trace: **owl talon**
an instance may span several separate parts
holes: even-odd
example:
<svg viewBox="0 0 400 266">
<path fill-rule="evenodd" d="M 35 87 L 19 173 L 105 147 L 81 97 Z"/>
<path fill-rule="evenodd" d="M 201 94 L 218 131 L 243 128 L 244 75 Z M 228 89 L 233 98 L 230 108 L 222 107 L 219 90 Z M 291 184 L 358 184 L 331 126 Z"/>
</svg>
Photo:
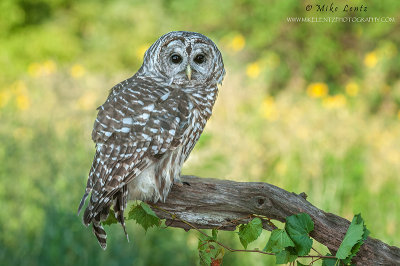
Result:
<svg viewBox="0 0 400 266">
<path fill-rule="evenodd" d="M 174 180 L 174 184 L 180 187 L 183 187 L 184 183 L 180 180 Z"/>
</svg>

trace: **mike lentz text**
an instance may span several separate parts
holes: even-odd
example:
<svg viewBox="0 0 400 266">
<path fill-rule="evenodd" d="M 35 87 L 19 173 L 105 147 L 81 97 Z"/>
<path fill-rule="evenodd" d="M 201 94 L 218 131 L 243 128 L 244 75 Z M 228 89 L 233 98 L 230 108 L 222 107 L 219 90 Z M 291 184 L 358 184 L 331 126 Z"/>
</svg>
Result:
<svg viewBox="0 0 400 266">
<path fill-rule="evenodd" d="M 315 6 L 314 10 L 318 12 L 330 12 L 335 13 L 339 11 L 346 12 L 367 12 L 368 9 L 366 5 L 352 6 L 353 5 L 344 4 L 346 5 L 340 7 L 332 2 L 330 5 L 326 4 L 315 4 Z M 309 8 L 310 5 L 309 5 L 307 11 L 311 11 L 312 9 L 313 8 Z"/>
</svg>

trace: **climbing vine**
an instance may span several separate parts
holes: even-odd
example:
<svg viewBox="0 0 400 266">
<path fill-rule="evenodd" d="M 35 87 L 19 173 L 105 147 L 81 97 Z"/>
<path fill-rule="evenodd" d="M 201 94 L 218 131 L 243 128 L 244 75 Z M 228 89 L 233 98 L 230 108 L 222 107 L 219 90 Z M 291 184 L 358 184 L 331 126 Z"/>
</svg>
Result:
<svg viewBox="0 0 400 266">
<path fill-rule="evenodd" d="M 314 224 L 310 216 L 305 213 L 300 213 L 286 217 L 286 221 L 283 228 L 277 228 L 270 219 L 257 215 L 251 215 L 244 218 L 249 222 L 245 224 L 240 224 L 240 220 L 237 220 L 237 234 L 244 249 L 235 249 L 228 246 L 218 240 L 218 228 L 212 229 L 210 235 L 203 230 L 201 230 L 194 225 L 178 217 L 174 214 L 166 210 L 155 205 L 150 206 L 143 202 L 138 202 L 131 207 L 126 220 L 133 220 L 142 226 L 146 231 L 151 227 L 161 225 L 161 221 L 151 208 L 155 208 L 170 215 L 172 220 L 177 220 L 187 225 L 194 230 L 199 231 L 198 251 L 201 265 L 210 265 L 215 266 L 222 265 L 223 259 L 226 251 L 233 252 L 249 252 L 275 256 L 276 260 L 276 264 L 305 265 L 296 260 L 299 258 L 308 258 L 310 261 L 308 265 L 312 265 L 317 261 L 322 260 L 322 266 L 347 265 L 351 265 L 351 261 L 367 238 L 369 233 L 360 214 L 355 215 L 338 250 L 335 255 L 331 254 L 323 255 L 312 247 L 313 241 L 309 234 L 314 230 Z M 271 228 L 276 228 L 272 232 L 263 249 L 247 249 L 248 244 L 259 238 L 265 225 Z M 108 218 L 103 224 L 109 225 L 117 223 L 112 210 Z"/>
</svg>

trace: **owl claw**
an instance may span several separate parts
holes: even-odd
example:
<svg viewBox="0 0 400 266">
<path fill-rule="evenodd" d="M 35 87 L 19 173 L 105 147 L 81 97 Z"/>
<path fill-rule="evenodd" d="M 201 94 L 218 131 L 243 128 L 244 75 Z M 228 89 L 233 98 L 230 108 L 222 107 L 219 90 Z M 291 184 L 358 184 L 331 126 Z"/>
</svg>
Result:
<svg viewBox="0 0 400 266">
<path fill-rule="evenodd" d="M 184 185 L 191 186 L 190 183 L 186 182 L 187 181 L 176 180 L 175 179 L 174 184 L 180 187 L 183 187 Z"/>
</svg>

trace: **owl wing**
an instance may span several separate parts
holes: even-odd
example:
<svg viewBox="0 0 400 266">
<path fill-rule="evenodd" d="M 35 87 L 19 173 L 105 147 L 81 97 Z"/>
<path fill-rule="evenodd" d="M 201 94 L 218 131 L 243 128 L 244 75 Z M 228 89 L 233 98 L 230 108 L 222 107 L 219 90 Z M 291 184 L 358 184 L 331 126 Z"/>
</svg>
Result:
<svg viewBox="0 0 400 266">
<path fill-rule="evenodd" d="M 126 185 L 167 151 L 172 150 L 180 145 L 187 131 L 193 106 L 189 98 L 181 91 L 163 87 L 155 87 L 145 83 L 137 86 L 132 82 L 125 89 L 113 90 L 106 102 L 100 108 L 94 126 L 92 137 L 96 144 L 96 153 L 89 176 L 85 193 L 81 201 L 78 212 L 80 211 L 88 194 L 92 192 L 90 201 L 83 218 L 84 222 L 87 226 L 94 218 L 102 213 L 104 208 L 110 205 L 116 194 L 126 190 Z"/>
</svg>

